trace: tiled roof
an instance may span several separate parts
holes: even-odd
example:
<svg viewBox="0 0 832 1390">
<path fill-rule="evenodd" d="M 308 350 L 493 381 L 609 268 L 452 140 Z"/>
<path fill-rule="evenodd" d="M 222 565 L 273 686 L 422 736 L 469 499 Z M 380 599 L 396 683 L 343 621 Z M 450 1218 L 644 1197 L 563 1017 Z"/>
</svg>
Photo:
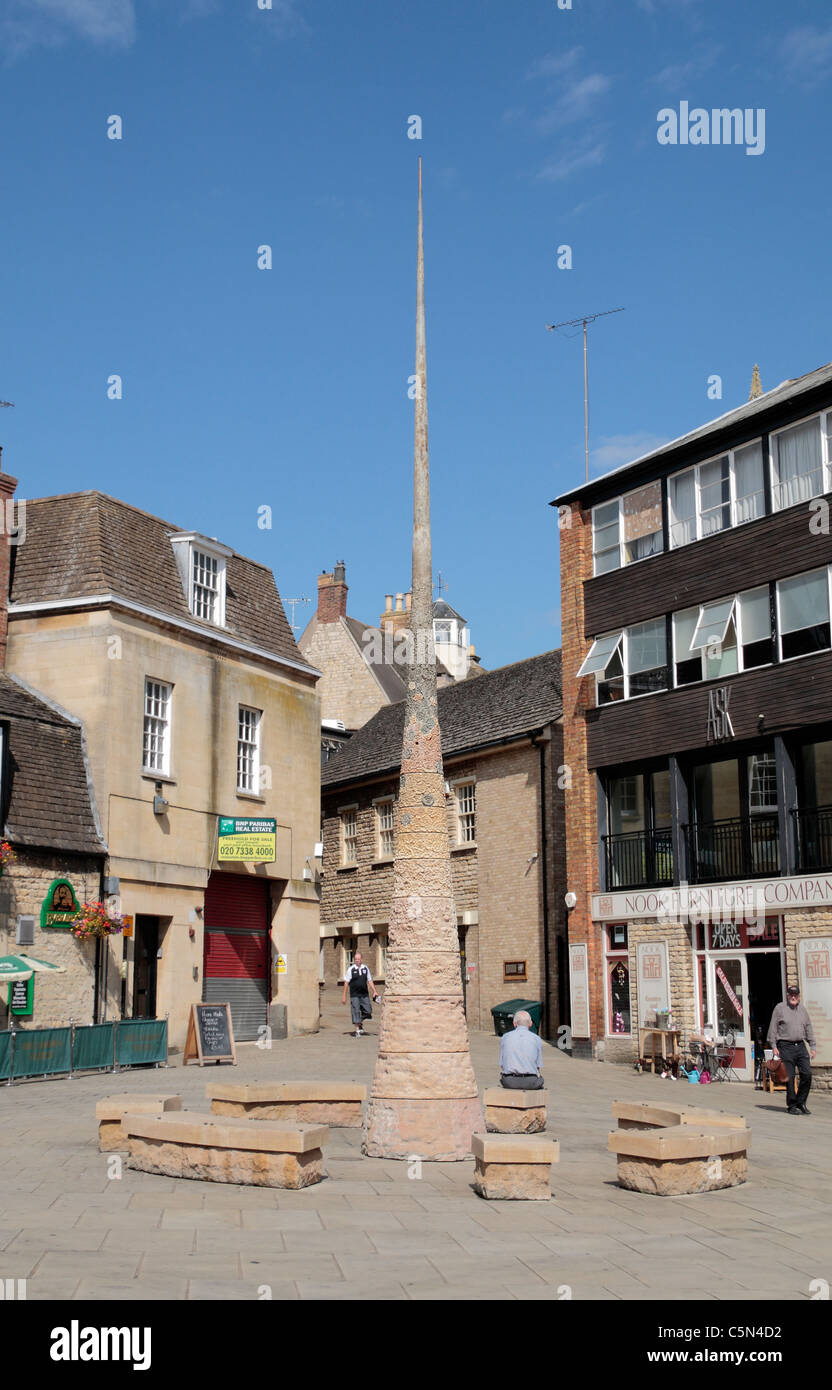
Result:
<svg viewBox="0 0 832 1390">
<path fill-rule="evenodd" d="M 170 538 L 183 529 L 99 492 L 94 491 L 27 500 L 27 542 L 13 550 L 14 565 L 10 597 L 12 603 L 28 603 L 111 594 L 204 628 L 207 635 L 225 634 L 262 648 L 279 657 L 307 666 L 289 627 L 272 572 L 267 567 L 235 553 L 228 557 L 226 575 L 226 626 L 221 629 L 195 618 L 189 609 Z"/>
<path fill-rule="evenodd" d="M 562 717 L 561 676 L 561 652 L 557 650 L 481 674 L 478 679 L 463 681 L 438 689 L 438 705 L 444 757 L 472 752 L 478 748 L 526 734 Z M 404 718 L 404 701 L 381 708 L 322 770 L 323 789 L 398 770 L 400 764 Z"/>
<path fill-rule="evenodd" d="M 6 673 L 0 673 L 0 719 L 9 724 L 8 792 L 9 800 L 4 834 L 13 844 L 103 855 L 106 849 L 97 829 L 85 759 L 81 726 L 65 717 Z"/>
</svg>

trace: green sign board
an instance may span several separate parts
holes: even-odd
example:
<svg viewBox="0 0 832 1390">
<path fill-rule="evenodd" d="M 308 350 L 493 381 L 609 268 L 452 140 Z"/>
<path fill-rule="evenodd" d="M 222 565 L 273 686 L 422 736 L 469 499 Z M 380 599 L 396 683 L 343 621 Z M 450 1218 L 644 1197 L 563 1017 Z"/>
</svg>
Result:
<svg viewBox="0 0 832 1390">
<path fill-rule="evenodd" d="M 276 820 L 266 818 L 241 818 L 219 817 L 218 862 L 276 862 Z"/>
<path fill-rule="evenodd" d="M 74 915 L 79 911 L 80 906 L 71 883 L 65 879 L 56 879 L 52 884 L 41 906 L 40 921 L 41 928 L 51 927 L 69 929 Z"/>
<path fill-rule="evenodd" d="M 11 1013 L 20 1016 L 30 1016 L 33 1012 L 34 974 L 27 980 L 18 980 L 8 984 L 9 991 L 8 1006 Z"/>
</svg>

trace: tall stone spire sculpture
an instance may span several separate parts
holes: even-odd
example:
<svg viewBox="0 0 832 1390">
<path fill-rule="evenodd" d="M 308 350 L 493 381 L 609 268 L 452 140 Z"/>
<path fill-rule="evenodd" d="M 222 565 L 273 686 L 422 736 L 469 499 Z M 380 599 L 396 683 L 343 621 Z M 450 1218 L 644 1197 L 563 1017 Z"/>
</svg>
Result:
<svg viewBox="0 0 832 1390">
<path fill-rule="evenodd" d="M 763 390 L 760 377 L 759 366 L 754 363 L 749 396 L 748 398 L 749 402 L 763 396 Z"/>
<path fill-rule="evenodd" d="M 465 1015 L 447 824 L 433 637 L 421 160 L 419 166 L 413 545 L 410 643 L 399 795 L 395 822 L 393 895 L 389 920 L 385 994 L 382 1008 L 378 1055 L 366 1120 L 364 1151 L 373 1157 L 460 1160 L 470 1155 L 472 1133 L 485 1130 L 471 1059 Z"/>
</svg>

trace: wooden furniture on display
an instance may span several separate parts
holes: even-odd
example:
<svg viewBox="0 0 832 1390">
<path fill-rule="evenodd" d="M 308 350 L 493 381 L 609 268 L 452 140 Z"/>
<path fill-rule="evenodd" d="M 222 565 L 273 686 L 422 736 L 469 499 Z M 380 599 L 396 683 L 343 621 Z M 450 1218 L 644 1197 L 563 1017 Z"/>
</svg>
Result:
<svg viewBox="0 0 832 1390">
<path fill-rule="evenodd" d="M 639 1027 L 639 1055 L 640 1059 L 646 1059 L 645 1043 L 647 1036 L 652 1036 L 650 1060 L 652 1072 L 656 1073 L 656 1038 L 667 1039 L 672 1048 L 671 1059 L 676 1062 L 680 1061 L 679 1043 L 681 1032 L 679 1028 Z M 668 1057 L 667 1047 L 662 1040 L 660 1056 Z"/>
</svg>

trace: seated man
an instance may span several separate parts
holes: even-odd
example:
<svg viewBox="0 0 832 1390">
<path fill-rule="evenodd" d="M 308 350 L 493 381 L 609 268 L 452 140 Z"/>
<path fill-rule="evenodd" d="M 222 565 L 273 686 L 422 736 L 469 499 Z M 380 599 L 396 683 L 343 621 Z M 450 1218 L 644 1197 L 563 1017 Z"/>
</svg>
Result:
<svg viewBox="0 0 832 1390">
<path fill-rule="evenodd" d="M 506 1033 L 501 1038 L 500 1055 L 501 1085 L 508 1089 L 531 1090 L 544 1088 L 544 1081 L 540 1071 L 542 1056 L 542 1045 L 540 1037 L 531 1031 L 532 1019 L 527 1011 L 518 1011 L 513 1017 L 513 1030 Z"/>
</svg>

